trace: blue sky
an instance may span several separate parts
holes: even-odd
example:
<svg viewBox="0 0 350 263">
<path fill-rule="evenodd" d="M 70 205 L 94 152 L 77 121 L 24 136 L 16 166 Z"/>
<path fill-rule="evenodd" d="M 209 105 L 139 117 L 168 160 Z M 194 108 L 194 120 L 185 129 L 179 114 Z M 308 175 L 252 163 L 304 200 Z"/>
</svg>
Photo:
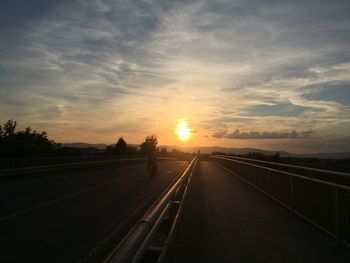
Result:
<svg viewBox="0 0 350 263">
<path fill-rule="evenodd" d="M 73 142 L 77 141 L 111 143 L 121 136 L 131 143 L 139 143 L 146 135 L 157 134 L 161 144 L 200 146 L 255 147 L 296 152 L 350 151 L 350 5 L 349 1 L 186 1 L 123 1 L 101 0 L 57 1 L 5 1 L 1 2 L 0 15 L 0 120 L 17 119 L 23 127 L 29 125 L 35 129 L 47 131 L 50 137 L 60 142 Z M 185 143 L 179 142 L 174 133 L 176 122 L 185 118 L 192 130 L 192 139 Z"/>
</svg>

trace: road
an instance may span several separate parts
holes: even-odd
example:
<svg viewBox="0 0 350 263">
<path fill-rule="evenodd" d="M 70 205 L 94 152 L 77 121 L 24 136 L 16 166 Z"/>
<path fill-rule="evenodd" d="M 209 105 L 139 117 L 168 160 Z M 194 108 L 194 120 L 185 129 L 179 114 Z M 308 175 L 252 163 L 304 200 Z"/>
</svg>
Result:
<svg viewBox="0 0 350 263">
<path fill-rule="evenodd" d="M 209 162 L 202 161 L 194 174 L 184 213 L 185 219 L 180 228 L 173 251 L 173 263 L 186 262 L 267 262 L 271 263 L 276 262 L 350 262 L 350 254 L 348 250 L 337 248 L 334 241 L 326 236 L 321 232 L 266 196 L 238 178 Z"/>
<path fill-rule="evenodd" d="M 35 180 L 23 185 L 13 186 L 0 190 L 0 262 L 78 262 L 109 235 L 114 232 L 114 241 L 121 239 L 173 179 L 184 169 L 188 162 L 176 161 L 163 161 L 159 163 L 157 176 L 150 178 L 146 172 L 146 163 L 127 164 L 118 166 L 102 167 L 80 172 L 77 171 L 47 179 Z"/>
</svg>

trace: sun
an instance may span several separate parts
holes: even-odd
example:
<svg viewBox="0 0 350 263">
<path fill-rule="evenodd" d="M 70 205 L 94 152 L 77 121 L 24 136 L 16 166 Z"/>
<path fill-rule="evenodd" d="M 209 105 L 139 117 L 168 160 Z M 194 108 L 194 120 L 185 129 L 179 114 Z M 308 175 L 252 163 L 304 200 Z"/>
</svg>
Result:
<svg viewBox="0 0 350 263">
<path fill-rule="evenodd" d="M 175 134 L 176 133 L 180 141 L 186 141 L 190 139 L 191 135 L 191 129 L 189 128 L 187 123 L 186 120 L 180 120 L 178 123 Z"/>
</svg>

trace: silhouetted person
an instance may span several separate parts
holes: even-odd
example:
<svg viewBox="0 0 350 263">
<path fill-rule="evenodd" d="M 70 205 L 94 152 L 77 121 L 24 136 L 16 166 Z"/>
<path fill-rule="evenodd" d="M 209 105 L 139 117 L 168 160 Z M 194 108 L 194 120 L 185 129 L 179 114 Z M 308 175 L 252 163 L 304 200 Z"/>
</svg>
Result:
<svg viewBox="0 0 350 263">
<path fill-rule="evenodd" d="M 156 174 L 157 170 L 157 162 L 156 153 L 154 152 L 150 152 L 147 157 L 147 160 L 148 172 L 150 176 L 154 176 Z"/>
<path fill-rule="evenodd" d="M 157 149 L 156 147 L 158 143 L 157 138 L 156 136 L 152 135 L 146 137 L 144 142 L 140 145 L 140 151 L 141 153 L 146 155 L 147 157 L 147 165 L 148 173 L 152 176 L 154 176 L 156 174 L 157 168 L 157 160 L 156 155 Z"/>
</svg>

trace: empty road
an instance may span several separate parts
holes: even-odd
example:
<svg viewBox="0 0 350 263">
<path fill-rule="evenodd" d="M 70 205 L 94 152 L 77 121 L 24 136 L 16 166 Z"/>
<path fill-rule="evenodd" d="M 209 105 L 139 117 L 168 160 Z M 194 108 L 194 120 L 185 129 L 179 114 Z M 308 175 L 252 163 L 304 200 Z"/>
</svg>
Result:
<svg viewBox="0 0 350 263">
<path fill-rule="evenodd" d="M 173 254 L 173 262 L 177 263 L 184 262 L 245 262 L 253 263 L 267 262 L 271 263 L 292 262 L 350 262 L 350 254 L 348 250 L 337 248 L 334 241 L 326 236 L 321 232 L 243 181 L 210 162 L 202 161 L 193 176 L 190 190 L 184 212 L 185 219 L 180 228 L 175 244 Z"/>
<path fill-rule="evenodd" d="M 94 168 L 87 171 L 75 171 L 70 173 L 40 180 L 35 180 L 23 185 L 4 187 L 0 190 L 0 262 L 78 262 L 109 235 L 114 232 L 115 241 L 123 237 L 172 180 L 185 168 L 188 162 L 178 161 L 161 161 L 159 165 L 157 174 L 153 179 L 147 175 L 145 163 L 138 163 L 115 166 Z"/>
</svg>

